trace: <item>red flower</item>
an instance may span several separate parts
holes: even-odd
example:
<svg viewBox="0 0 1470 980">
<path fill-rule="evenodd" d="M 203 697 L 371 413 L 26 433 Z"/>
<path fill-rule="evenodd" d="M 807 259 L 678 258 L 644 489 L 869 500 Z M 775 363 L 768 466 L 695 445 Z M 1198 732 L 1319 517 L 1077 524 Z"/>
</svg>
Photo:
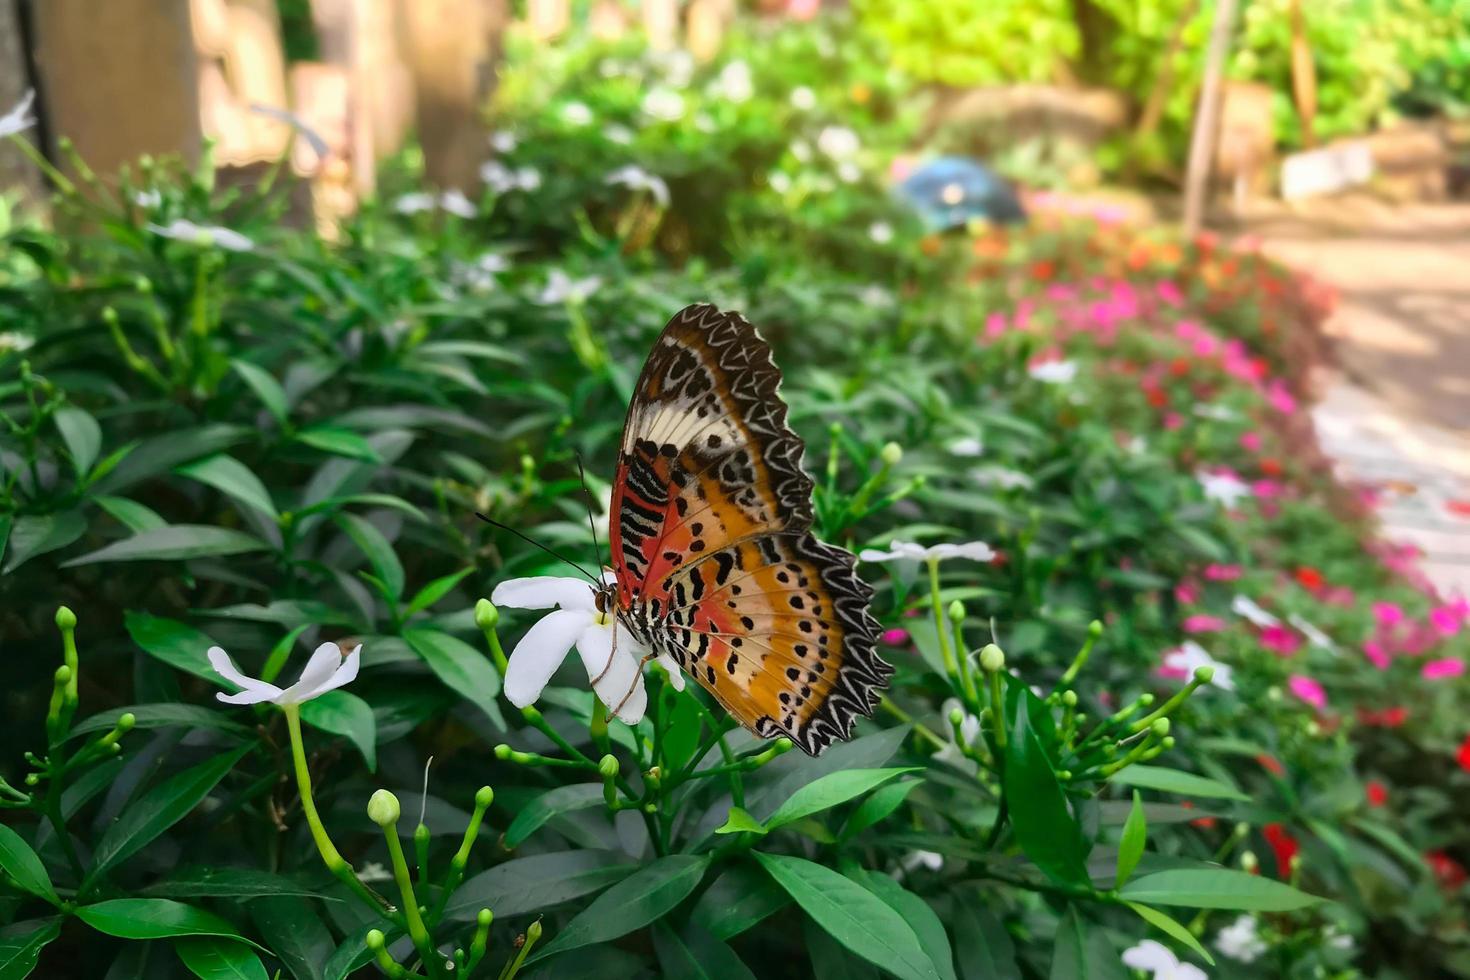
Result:
<svg viewBox="0 0 1470 980">
<path fill-rule="evenodd" d="M 1150 406 L 1157 408 L 1163 408 L 1169 404 L 1169 399 L 1167 393 L 1161 388 L 1153 387 L 1146 390 L 1146 398 Z"/>
<path fill-rule="evenodd" d="M 1460 745 L 1457 754 L 1457 762 L 1462 769 L 1470 773 L 1470 735 L 1467 735 Z"/>
<path fill-rule="evenodd" d="M 1321 572 L 1314 568 L 1305 566 L 1297 569 L 1294 574 L 1297 581 L 1304 587 L 1313 592 L 1325 586 L 1325 579 Z"/>
<path fill-rule="evenodd" d="M 1286 878 L 1290 873 L 1292 860 L 1300 851 L 1299 843 L 1285 828 L 1282 823 L 1270 823 L 1263 828 L 1263 833 L 1275 856 L 1279 877 Z"/>
<path fill-rule="evenodd" d="M 1443 850 L 1425 852 L 1424 857 L 1442 889 L 1450 893 L 1456 892 L 1466 883 L 1468 876 L 1465 868 Z"/>
<path fill-rule="evenodd" d="M 1257 755 L 1255 758 L 1258 763 L 1271 774 L 1279 777 L 1285 775 L 1285 769 L 1280 762 L 1268 754 L 1263 753 Z"/>
<path fill-rule="evenodd" d="M 1388 802 L 1388 790 L 1382 782 L 1373 779 L 1365 786 L 1367 802 L 1372 807 L 1382 807 Z"/>
<path fill-rule="evenodd" d="M 1394 728 L 1402 726 L 1408 718 L 1408 711 L 1406 707 L 1396 706 L 1376 711 L 1362 708 L 1358 708 L 1358 718 L 1361 723 L 1368 726 Z"/>
<path fill-rule="evenodd" d="M 1177 357 L 1171 361 L 1169 368 L 1171 374 L 1177 377 L 1181 377 L 1189 373 L 1192 366 L 1188 358 L 1182 357 Z"/>
<path fill-rule="evenodd" d="M 1266 457 L 1259 460 L 1259 467 L 1263 475 L 1273 478 L 1280 477 L 1284 471 L 1284 467 L 1276 458 Z M 1306 586 L 1309 588 L 1316 588 L 1312 586 Z"/>
<path fill-rule="evenodd" d="M 1212 829 L 1216 824 L 1216 818 L 1209 816 L 1203 816 L 1190 821 L 1191 825 L 1203 829 Z M 1181 807 L 1185 809 L 1194 809 L 1195 805 L 1192 801 L 1186 800 L 1181 802 Z"/>
<path fill-rule="evenodd" d="M 1055 273 L 1055 264 L 1049 260 L 1040 260 L 1033 263 L 1030 270 L 1031 277 L 1039 281 L 1045 281 L 1050 280 Z"/>
</svg>

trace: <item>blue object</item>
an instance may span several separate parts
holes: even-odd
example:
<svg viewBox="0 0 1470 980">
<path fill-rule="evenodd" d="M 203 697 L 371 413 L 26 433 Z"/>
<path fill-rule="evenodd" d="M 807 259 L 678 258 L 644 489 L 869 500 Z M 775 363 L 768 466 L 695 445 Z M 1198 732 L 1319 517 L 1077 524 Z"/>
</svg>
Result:
<svg viewBox="0 0 1470 980">
<path fill-rule="evenodd" d="M 925 162 L 896 186 L 896 193 L 915 208 L 928 226 L 939 231 L 961 227 L 977 219 L 999 224 L 1023 223 L 1027 216 L 1020 200 L 1011 184 L 978 161 L 963 157 L 945 156 Z"/>
</svg>

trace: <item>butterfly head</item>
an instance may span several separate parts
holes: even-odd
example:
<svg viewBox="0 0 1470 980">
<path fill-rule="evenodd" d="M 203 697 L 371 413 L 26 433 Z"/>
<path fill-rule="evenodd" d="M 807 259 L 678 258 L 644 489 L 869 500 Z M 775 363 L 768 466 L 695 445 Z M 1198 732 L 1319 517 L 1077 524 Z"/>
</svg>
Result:
<svg viewBox="0 0 1470 980">
<path fill-rule="evenodd" d="M 593 587 L 595 607 L 598 615 L 598 624 L 605 625 L 612 621 L 617 609 L 617 582 L 612 576 L 605 573 L 602 583 Z"/>
</svg>

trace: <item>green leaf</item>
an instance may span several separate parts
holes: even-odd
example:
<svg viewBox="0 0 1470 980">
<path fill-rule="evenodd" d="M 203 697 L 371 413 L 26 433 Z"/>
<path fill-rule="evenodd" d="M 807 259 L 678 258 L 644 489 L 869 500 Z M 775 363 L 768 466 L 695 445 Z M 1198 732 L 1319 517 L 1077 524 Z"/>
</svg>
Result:
<svg viewBox="0 0 1470 980">
<path fill-rule="evenodd" d="M 1135 764 L 1119 771 L 1111 777 L 1113 783 L 1198 797 L 1249 801 L 1250 797 L 1235 788 L 1217 780 L 1165 767 Z"/>
<path fill-rule="evenodd" d="M 405 608 L 405 616 L 410 616 L 431 607 L 451 591 L 461 580 L 475 570 L 471 567 L 431 581 L 416 593 Z"/>
<path fill-rule="evenodd" d="M 147 940 L 196 935 L 218 936 L 248 942 L 231 924 L 212 913 L 173 900 L 156 898 L 122 898 L 81 907 L 76 910 L 76 916 L 99 932 L 119 938 L 135 940 Z"/>
<path fill-rule="evenodd" d="M 385 923 L 369 922 L 348 935 L 337 947 L 324 966 L 323 973 L 326 980 L 344 980 L 369 963 L 374 958 L 366 945 L 365 938 L 368 931 L 374 928 L 380 928 Z M 402 936 L 401 932 L 393 928 L 383 928 L 389 945 Z"/>
<path fill-rule="evenodd" d="M 970 896 L 958 896 L 953 907 L 952 931 L 955 937 L 955 950 L 959 976 L 964 980 L 1021 980 L 1021 973 L 1016 961 L 1016 952 L 1013 940 L 1000 919 L 988 909 L 982 907 L 973 892 Z"/>
<path fill-rule="evenodd" d="M 921 784 L 921 780 L 906 780 L 901 782 L 891 783 L 883 786 L 869 796 L 850 814 L 839 837 L 845 841 L 881 821 L 893 813 L 904 801 L 909 794 Z"/>
<path fill-rule="evenodd" d="M 156 560 L 187 560 L 196 558 L 224 556 L 267 550 L 271 547 L 258 538 L 233 529 L 201 525 L 172 525 L 139 533 L 63 563 L 62 568 L 101 562 Z"/>
<path fill-rule="evenodd" d="M 1132 902 L 1205 908 L 1251 911 L 1291 911 L 1319 903 L 1322 899 L 1305 893 L 1279 881 L 1237 870 L 1218 868 L 1174 869 L 1154 873 L 1133 880 L 1120 890 L 1121 898 Z"/>
<path fill-rule="evenodd" d="M 173 945 L 181 961 L 199 980 L 271 980 L 257 954 L 241 942 L 213 936 L 192 936 L 177 939 Z"/>
<path fill-rule="evenodd" d="M 1139 792 L 1134 790 L 1132 806 L 1123 828 L 1117 858 L 1115 887 L 1122 887 L 1132 874 L 1143 854 L 1147 836 L 1147 821 Z"/>
<path fill-rule="evenodd" d="M 1047 876 L 1065 884 L 1090 885 L 1085 863 L 1086 851 L 1079 827 L 1069 811 L 1064 793 L 1044 748 L 1031 724 L 1031 702 L 1040 702 L 1031 692 L 1021 688 L 1022 703 L 1015 714 L 1005 752 L 1004 789 L 1010 812 L 1010 824 L 1023 851 Z"/>
<path fill-rule="evenodd" d="M 94 851 L 92 866 L 83 885 L 83 891 L 113 866 L 130 856 L 162 834 L 194 809 L 254 745 L 246 744 L 230 752 L 215 756 L 197 766 L 176 774 L 148 791 L 126 808 L 104 832 Z"/>
<path fill-rule="evenodd" d="M 298 431 L 295 437 L 297 441 L 330 454 L 372 463 L 382 463 L 382 458 L 362 436 L 348 429 L 329 426 L 318 426 Z"/>
<path fill-rule="evenodd" d="M 505 731 L 505 722 L 495 698 L 500 690 L 500 676 L 486 657 L 475 648 L 451 635 L 436 630 L 412 628 L 404 631 L 403 638 L 448 688 L 477 706 L 485 713 L 498 730 Z"/>
<path fill-rule="evenodd" d="M 717 880 L 702 895 L 693 912 L 692 919 L 717 938 L 727 941 L 747 930 L 790 903 L 790 896 L 759 867 L 748 862 L 741 862 L 727 867 Z"/>
<path fill-rule="evenodd" d="M 6 936 L 0 936 L 0 978 L 7 980 L 22 980 L 30 974 L 37 965 L 42 948 L 59 936 L 62 920 L 61 916 L 42 920 L 32 920 L 29 924 L 35 927 L 28 930 L 18 930 Z"/>
<path fill-rule="evenodd" d="M 351 513 L 338 513 L 334 518 L 335 522 L 366 556 L 378 579 L 385 584 L 395 604 L 402 595 L 405 583 L 404 569 L 391 544 L 376 527 L 363 518 Z"/>
<path fill-rule="evenodd" d="M 865 959 L 905 980 L 939 980 L 939 976 L 915 933 L 899 914 L 868 890 L 833 870 L 802 858 L 756 852 L 754 857 L 816 922 L 843 946 Z"/>
<path fill-rule="evenodd" d="M 728 945 L 694 924 L 686 924 L 681 932 L 677 932 L 664 920 L 655 924 L 653 932 L 654 947 L 661 969 L 661 976 L 677 980 L 755 980 L 755 975 Z"/>
<path fill-rule="evenodd" d="M 246 426 L 226 424 L 210 424 L 186 429 L 173 429 L 145 440 L 123 458 L 112 472 L 96 480 L 94 486 L 99 492 L 114 493 L 133 484 L 170 471 L 181 463 L 219 452 L 252 435 L 254 430 Z"/>
<path fill-rule="evenodd" d="M 948 935 L 937 914 L 922 898 L 909 891 L 888 875 L 877 872 L 858 871 L 853 877 L 900 915 L 918 937 L 921 947 L 929 957 L 941 980 L 957 980 L 954 965 L 954 956 Z"/>
<path fill-rule="evenodd" d="M 534 954 L 528 962 L 538 960 L 568 950 L 604 942 L 620 937 L 660 919 L 680 904 L 699 883 L 709 866 L 710 856 L 677 854 L 658 858 L 607 890 L 567 923 L 551 942 Z"/>
<path fill-rule="evenodd" d="M 275 896 L 254 900 L 249 904 L 251 918 L 269 947 L 297 980 L 323 980 L 322 967 L 337 945 L 331 933 L 319 917 L 313 903 L 301 897 Z"/>
<path fill-rule="evenodd" d="M 732 806 L 724 824 L 714 830 L 715 834 L 727 834 L 743 832 L 749 832 L 764 835 L 769 829 L 758 821 L 742 808 Z"/>
<path fill-rule="evenodd" d="M 301 719 L 316 728 L 345 737 L 352 741 L 362 755 L 370 772 L 376 772 L 376 746 L 377 734 L 376 721 L 371 706 L 361 698 L 344 690 L 335 690 L 303 704 L 300 709 Z"/>
<path fill-rule="evenodd" d="M 1123 903 L 1146 921 L 1196 952 L 1211 966 L 1215 965 L 1215 961 L 1209 952 L 1199 941 L 1190 930 L 1166 914 L 1147 906 L 1132 902 Z"/>
<path fill-rule="evenodd" d="M 878 968 L 852 954 L 807 915 L 802 915 L 802 939 L 812 967 L 812 980 L 881 980 Z"/>
<path fill-rule="evenodd" d="M 268 371 L 250 362 L 238 359 L 232 359 L 231 366 L 236 373 L 254 392 L 271 415 L 284 425 L 288 414 L 288 402 L 286 393 L 280 384 Z"/>
<path fill-rule="evenodd" d="M 136 533 L 166 526 L 166 522 L 161 515 L 147 506 L 127 498 L 105 495 L 100 495 L 92 498 L 103 510 L 130 530 Z"/>
<path fill-rule="evenodd" d="M 175 668 L 216 683 L 222 680 L 208 663 L 207 650 L 215 644 L 207 635 L 182 623 L 141 612 L 128 611 L 125 615 L 125 626 L 130 636 L 144 651 Z"/>
<path fill-rule="evenodd" d="M 54 413 L 53 420 L 66 446 L 77 476 L 84 477 L 90 470 L 100 451 L 102 438 L 101 429 L 94 417 L 83 409 L 73 406 L 63 406 Z"/>
<path fill-rule="evenodd" d="M 899 775 L 915 771 L 914 767 L 846 770 L 827 774 L 800 788 L 776 810 L 764 824 L 770 830 L 833 807 L 868 792 Z"/>
<path fill-rule="evenodd" d="M 8 559 L 3 570 L 8 575 L 32 558 L 66 547 L 76 541 L 87 529 L 87 524 L 80 511 L 74 509 L 53 514 L 20 516 L 15 519 L 11 527 L 7 548 Z"/>
<path fill-rule="evenodd" d="M 25 840 L 9 826 L 0 823 L 0 870 L 20 889 L 59 906 L 60 901 L 40 858 Z"/>
<path fill-rule="evenodd" d="M 293 879 L 277 874 L 246 868 L 201 868 L 195 867 L 173 872 L 168 879 L 150 885 L 139 892 L 144 896 L 174 898 L 218 897 L 251 898 L 266 896 L 295 895 L 309 897 L 320 897 L 321 888 L 301 884 Z"/>
<path fill-rule="evenodd" d="M 537 911 L 567 902 L 601 890 L 628 876 L 637 866 L 627 855 L 612 851 L 581 849 L 511 859 L 468 879 L 455 892 L 446 909 L 447 917 L 464 920 L 473 919 L 481 908 L 489 908 L 502 917 Z"/>
<path fill-rule="evenodd" d="M 101 712 L 77 724 L 70 732 L 70 737 L 112 730 L 121 716 L 127 712 L 135 716 L 134 728 L 141 730 L 171 727 L 183 727 L 214 730 L 239 737 L 253 737 L 254 731 L 232 720 L 222 710 L 190 704 L 166 702 L 156 704 L 134 705 Z"/>
<path fill-rule="evenodd" d="M 585 783 L 560 786 L 548 791 L 521 808 L 504 834 L 503 843 L 506 848 L 515 848 L 549 820 L 560 814 L 603 804 L 603 788 L 601 783 Z"/>
<path fill-rule="evenodd" d="M 1051 980 L 1129 980 L 1130 972 L 1122 965 L 1120 955 L 1112 946 L 1101 929 L 1092 929 L 1078 916 L 1075 906 L 1070 906 L 1057 931 L 1054 944 L 1050 975 Z"/>
<path fill-rule="evenodd" d="M 217 489 L 243 504 L 253 508 L 273 519 L 279 515 L 268 490 L 256 474 L 239 461 L 225 454 L 218 454 L 176 467 L 175 472 Z"/>
</svg>

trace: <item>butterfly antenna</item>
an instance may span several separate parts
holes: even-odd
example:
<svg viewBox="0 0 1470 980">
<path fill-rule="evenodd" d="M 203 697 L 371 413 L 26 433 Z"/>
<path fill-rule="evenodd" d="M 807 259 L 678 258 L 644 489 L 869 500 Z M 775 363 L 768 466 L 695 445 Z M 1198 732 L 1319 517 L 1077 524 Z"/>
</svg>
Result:
<svg viewBox="0 0 1470 980">
<path fill-rule="evenodd" d="M 493 526 L 510 532 L 535 547 L 579 571 L 596 585 L 601 585 L 601 580 L 595 577 L 582 566 L 532 538 L 515 528 L 491 518 L 480 512 L 476 512 L 476 517 Z"/>
<path fill-rule="evenodd" d="M 586 478 L 584 465 L 580 451 L 574 451 L 577 462 L 580 477 L 586 500 L 587 512 L 594 551 L 594 563 L 601 566 L 600 554 L 601 554 L 595 523 L 592 494 Z"/>
</svg>

